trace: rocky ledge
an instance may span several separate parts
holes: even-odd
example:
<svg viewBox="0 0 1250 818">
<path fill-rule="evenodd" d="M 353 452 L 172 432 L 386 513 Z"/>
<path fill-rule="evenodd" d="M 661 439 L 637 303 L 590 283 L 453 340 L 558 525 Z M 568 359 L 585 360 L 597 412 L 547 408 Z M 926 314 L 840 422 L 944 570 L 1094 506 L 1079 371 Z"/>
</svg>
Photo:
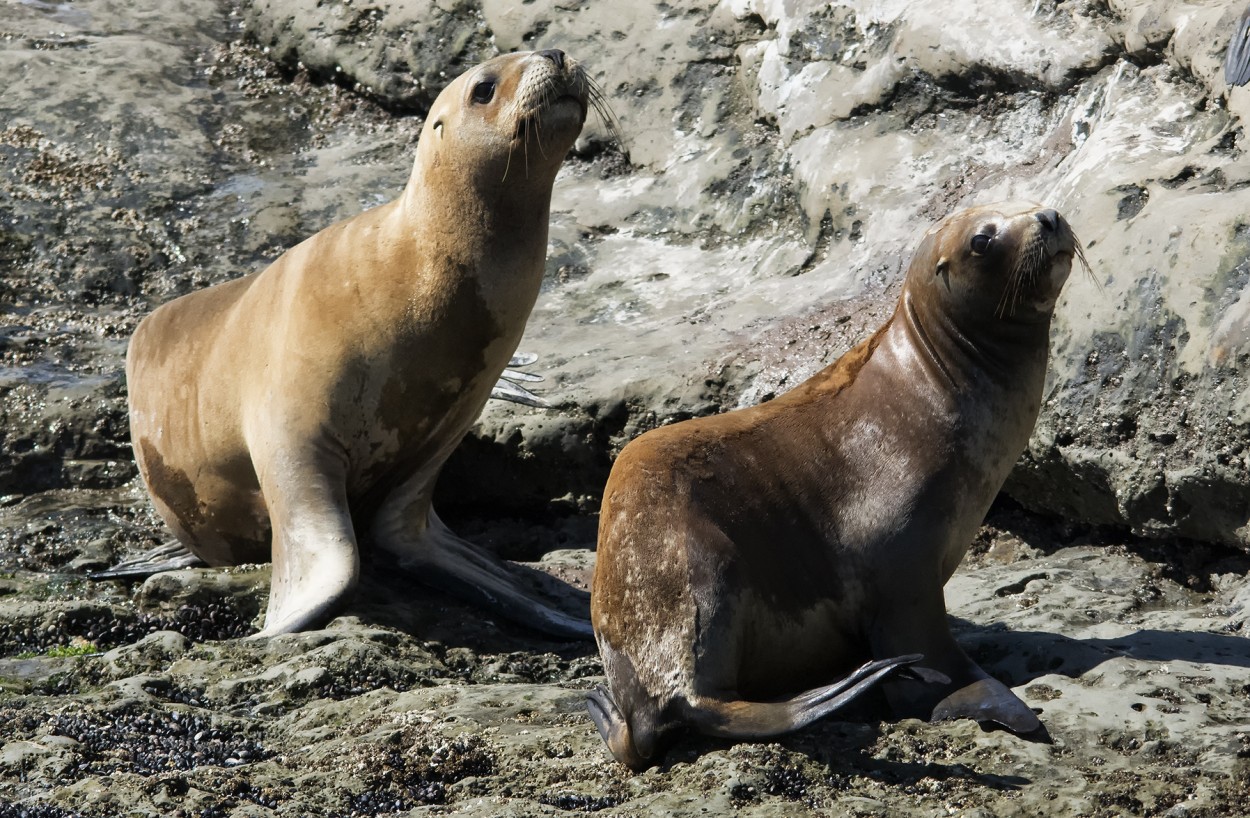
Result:
<svg viewBox="0 0 1250 818">
<path fill-rule="evenodd" d="M 1219 63 L 1238 8 L 1177 2 L 972 2 L 948 9 L 913 1 L 575 4 L 489 0 L 116 3 L 18 1 L 0 17 L 0 310 L 0 816 L 45 816 L 726 814 L 1231 815 L 1248 801 L 1250 476 L 1245 368 L 1250 354 L 1245 132 L 1250 90 L 1224 87 Z M 1040 710 L 1052 742 L 1032 743 L 965 722 L 933 725 L 884 718 L 878 702 L 778 742 L 730 746 L 683 738 L 658 768 L 634 777 L 609 762 L 582 707 L 583 691 L 602 678 L 592 646 L 545 642 L 436 595 L 370 577 L 367 592 L 322 632 L 248 641 L 267 591 L 267 568 L 183 571 L 134 585 L 87 583 L 86 572 L 167 538 L 136 482 L 125 419 L 124 342 L 156 302 L 257 269 L 321 226 L 393 197 L 405 181 L 426 105 L 459 69 L 500 51 L 556 45 L 584 61 L 616 111 L 624 144 L 592 122 L 557 181 L 547 279 L 522 347 L 537 354 L 552 412 L 492 404 L 447 468 L 438 501 L 449 521 L 484 547 L 583 585 L 590 570 L 598 494 L 619 446 L 649 426 L 767 399 L 838 356 L 888 316 L 905 260 L 930 222 L 964 204 L 1027 196 L 1061 209 L 1080 234 L 1095 276 L 1073 278 L 1058 309 L 1043 416 L 1031 444 L 947 596 L 961 640 L 980 663 Z"/>
</svg>

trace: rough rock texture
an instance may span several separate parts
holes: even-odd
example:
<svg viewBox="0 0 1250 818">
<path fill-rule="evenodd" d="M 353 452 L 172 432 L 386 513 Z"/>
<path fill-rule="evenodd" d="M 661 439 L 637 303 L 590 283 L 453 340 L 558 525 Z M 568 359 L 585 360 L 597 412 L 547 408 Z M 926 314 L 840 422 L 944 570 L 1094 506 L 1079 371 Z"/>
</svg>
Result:
<svg viewBox="0 0 1250 818">
<path fill-rule="evenodd" d="M 1074 528 L 1041 527 L 1020 510 L 999 509 L 947 589 L 957 635 L 980 663 L 1040 710 L 1051 743 L 1034 743 L 966 721 L 937 724 L 884 719 L 884 702 L 869 698 L 844 720 L 833 718 L 779 741 L 733 745 L 692 737 L 680 738 L 658 767 L 636 776 L 610 761 L 584 709 L 584 692 L 603 677 L 593 645 L 546 642 L 447 599 L 372 577 L 357 603 L 325 630 L 260 640 L 231 639 L 264 602 L 268 571 L 193 569 L 148 581 L 133 595 L 122 585 L 91 586 L 76 576 L 18 573 L 0 584 L 0 629 L 30 616 L 28 653 L 0 658 L 0 817 L 103 818 L 114 816 L 550 816 L 590 812 L 613 816 L 1158 815 L 1221 818 L 1242 813 L 1250 795 L 1250 659 L 1243 636 L 1230 631 L 1248 615 L 1233 604 L 1248 559 L 1218 552 L 1190 553 L 1181 566 L 1152 548 Z M 538 565 L 584 582 L 589 563 L 566 551 Z M 64 644 L 80 646 L 75 656 L 49 648 Z"/>
<path fill-rule="evenodd" d="M 254 268 L 317 227 L 392 195 L 401 183 L 418 121 L 362 108 L 362 95 L 399 114 L 419 112 L 460 68 L 502 50 L 558 45 L 586 61 L 617 114 L 629 160 L 593 122 L 556 191 L 548 283 L 523 346 L 541 356 L 556 414 L 493 406 L 449 473 L 444 505 L 467 497 L 456 475 L 495 474 L 475 498 L 526 513 L 559 497 L 590 510 L 615 448 L 649 425 L 767 398 L 837 356 L 886 316 L 904 264 L 924 227 L 959 205 L 1008 197 L 1035 197 L 1062 209 L 1086 242 L 1096 280 L 1075 277 L 1058 312 L 1046 406 L 1034 440 L 1007 490 L 1028 507 L 1089 522 L 1123 524 L 1142 534 L 1250 545 L 1250 409 L 1242 371 L 1250 351 L 1249 251 L 1242 118 L 1250 91 L 1224 88 L 1219 61 L 1236 9 L 1186 3 L 967 3 L 954 11 L 916 2 L 837 3 L 729 0 L 716 4 L 631 3 L 620 9 L 492 2 L 262 2 L 222 15 L 197 15 L 192 2 L 154 16 L 139 8 L 110 23 L 111 6 L 18 6 L 2 58 L 20 82 L 0 142 L 10 200 L 0 203 L 0 257 L 15 269 L 2 285 L 14 319 L 4 332 L 5 437 L 0 492 L 18 495 L 46 487 L 117 485 L 129 478 L 118 362 L 136 315 L 152 302 Z M 322 119 L 351 107 L 364 135 L 327 142 Z M 221 47 L 236 19 L 265 53 Z M 86 50 L 113 79 L 105 83 L 73 67 Z"/>
<path fill-rule="evenodd" d="M 500 50 L 557 45 L 586 58 L 621 120 L 631 166 L 595 178 L 573 177 L 558 190 L 549 287 L 524 345 L 541 355 L 555 395 L 575 404 L 559 419 L 491 410 L 483 436 L 504 442 L 519 428 L 524 447 L 561 449 L 591 474 L 606 465 L 599 453 L 568 451 L 570 436 L 597 448 L 659 421 L 755 400 L 786 387 L 841 352 L 859 333 L 824 337 L 767 368 L 758 364 L 760 334 L 791 317 L 788 346 L 854 313 L 864 299 L 877 303 L 868 327 L 887 309 L 906 257 L 928 223 L 965 204 L 1014 197 L 1042 200 L 1063 210 L 1086 242 L 1096 280 L 1074 279 L 1057 316 L 1052 376 L 1043 421 L 1008 491 L 1029 507 L 1090 522 L 1129 524 L 1137 533 L 1250 545 L 1250 454 L 1243 448 L 1250 419 L 1243 372 L 1250 353 L 1250 302 L 1243 295 L 1249 269 L 1242 118 L 1250 93 L 1224 87 L 1219 60 L 1237 8 L 1171 2 L 965 3 L 954 9 L 916 2 L 777 2 L 741 0 L 696 4 L 637 3 L 608 14 L 592 4 L 558 9 L 540 3 L 458 2 L 416 16 L 416 3 L 328 4 L 307 1 L 253 5 L 247 20 L 281 60 L 339 74 L 396 107 L 421 106 L 439 75 L 424 44 L 439 36 L 453 66 Z"/>
<path fill-rule="evenodd" d="M 0 816 L 555 815 L 577 810 L 614 815 L 1235 815 L 1250 801 L 1246 621 L 1250 621 L 1247 357 L 1250 353 L 1250 204 L 1244 128 L 1250 90 L 1224 88 L 1218 65 L 1237 7 L 1212 3 L 975 1 L 586 3 L 443 0 L 220 3 L 216 0 L 20 0 L 0 12 L 0 629 Z M 395 196 L 407 177 L 423 109 L 458 68 L 500 51 L 554 45 L 585 61 L 615 111 L 628 155 L 593 121 L 557 181 L 547 279 L 522 348 L 538 353 L 552 412 L 492 404 L 447 468 L 437 501 L 456 528 L 487 547 L 585 587 L 599 493 L 615 451 L 646 427 L 769 398 L 834 358 L 886 319 L 905 261 L 926 226 L 959 205 L 1025 195 L 1061 208 L 1082 235 L 1096 280 L 1074 275 L 1058 313 L 1044 417 L 1007 491 L 1034 515 L 1004 500 L 947 590 L 959 637 L 981 664 L 1041 710 L 1054 744 L 1033 744 L 971 725 L 884 721 L 876 705 L 779 742 L 731 746 L 686 738 L 657 769 L 635 777 L 608 763 L 580 698 L 602 676 L 591 646 L 548 643 L 436 595 L 376 578 L 325 632 L 246 641 L 266 600 L 267 568 L 176 572 L 139 585 L 85 583 L 84 574 L 167 538 L 137 482 L 128 444 L 122 363 L 127 336 L 156 302 L 257 269 L 314 230 Z"/>
</svg>

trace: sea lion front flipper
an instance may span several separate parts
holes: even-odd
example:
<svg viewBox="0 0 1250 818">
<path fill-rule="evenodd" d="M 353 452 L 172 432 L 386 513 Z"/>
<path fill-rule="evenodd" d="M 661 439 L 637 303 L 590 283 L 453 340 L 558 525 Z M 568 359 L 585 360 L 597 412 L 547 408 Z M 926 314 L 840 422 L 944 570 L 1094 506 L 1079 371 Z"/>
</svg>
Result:
<svg viewBox="0 0 1250 818">
<path fill-rule="evenodd" d="M 936 721 L 969 718 L 982 722 L 995 722 L 1018 734 L 1032 733 L 1042 726 L 1036 714 L 1004 684 L 993 678 L 987 677 L 960 688 L 947 696 L 937 704 L 930 719 Z"/>
<path fill-rule="evenodd" d="M 356 586 L 360 570 L 358 550 L 346 497 L 346 483 L 340 471 L 323 464 L 299 466 L 285 464 L 258 469 L 272 524 L 272 581 L 264 628 L 252 638 L 299 631 L 323 624 L 339 609 Z"/>
<path fill-rule="evenodd" d="M 644 755 L 635 747 L 630 723 L 621 712 L 609 690 L 604 685 L 597 685 L 586 697 L 588 712 L 609 751 L 615 759 L 636 772 L 646 769 L 651 763 L 650 753 Z"/>
<path fill-rule="evenodd" d="M 158 573 L 185 568 L 202 566 L 206 563 L 177 541 L 172 541 L 156 547 L 136 557 L 120 562 L 113 566 L 104 570 L 87 574 L 89 580 L 128 579 L 144 578 Z"/>
<path fill-rule="evenodd" d="M 578 639 L 592 639 L 593 631 L 589 619 L 570 615 L 541 600 L 537 592 L 519 577 L 526 569 L 522 566 L 508 564 L 457 536 L 446 527 L 431 508 L 425 530 L 415 537 L 406 532 L 385 532 L 375 529 L 375 535 L 382 535 L 379 544 L 398 558 L 399 566 L 423 583 L 485 608 L 509 620 L 556 637 Z"/>
</svg>

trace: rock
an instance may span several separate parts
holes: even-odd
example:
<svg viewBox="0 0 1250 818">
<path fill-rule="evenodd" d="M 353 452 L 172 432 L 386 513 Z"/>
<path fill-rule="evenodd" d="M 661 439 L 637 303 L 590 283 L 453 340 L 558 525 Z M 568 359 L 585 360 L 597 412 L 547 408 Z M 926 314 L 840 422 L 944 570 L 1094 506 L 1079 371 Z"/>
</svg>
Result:
<svg viewBox="0 0 1250 818">
<path fill-rule="evenodd" d="M 778 3 L 765 0 L 728 0 L 676 9 L 654 2 L 596 15 L 537 2 L 518 7 L 490 2 L 433 13 L 423 25 L 448 26 L 449 58 L 465 53 L 457 44 L 486 33 L 499 49 L 558 46 L 583 57 L 621 120 L 632 164 L 604 179 L 575 165 L 556 188 L 550 279 L 522 346 L 537 353 L 564 406 L 556 417 L 491 405 L 478 432 L 490 451 L 465 452 L 466 459 L 502 458 L 519 471 L 560 458 L 578 492 L 593 494 L 607 468 L 604 455 L 647 426 L 756 400 L 793 382 L 844 350 L 841 343 L 790 357 L 784 369 L 752 373 L 765 326 L 799 316 L 816 322 L 844 316 L 838 304 L 862 296 L 888 307 L 904 261 L 930 222 L 966 203 L 1012 197 L 1041 199 L 1063 210 L 1084 240 L 1094 277 L 1074 276 L 1056 318 L 1052 374 L 1038 431 L 1006 490 L 1027 507 L 1090 523 L 1125 525 L 1146 536 L 1179 536 L 1250 548 L 1250 453 L 1244 450 L 1250 416 L 1243 373 L 1250 353 L 1250 276 L 1240 124 L 1249 93 L 1223 87 L 1220 43 L 1235 10 L 1188 3 L 1118 2 L 1105 12 L 1071 3 L 1007 7 L 989 0 L 938 11 L 922 3 Z M 260 3 L 252 14 L 260 31 L 287 30 L 281 52 L 341 66 L 367 85 L 389 63 L 378 54 L 407 49 L 402 29 L 416 5 L 397 0 L 356 10 L 324 3 L 314 24 Z M 363 13 L 378 18 L 366 60 L 345 23 L 330 33 L 324 19 L 359 19 Z M 539 494 L 557 497 L 568 484 L 522 482 Z M 402 106 L 409 92 L 376 91 Z M 500 485 L 491 493 L 505 503 L 517 494 Z"/>
<path fill-rule="evenodd" d="M 568 4 L 482 0 L 137 3 L 10 3 L 0 21 L 0 266 L 0 718 L 0 802 L 40 815 L 302 814 L 849 814 L 1238 814 L 1247 802 L 1246 555 L 1179 536 L 1246 547 L 1246 346 L 1250 344 L 1244 136 L 1250 89 L 1224 89 L 1219 65 L 1236 6 L 1159 0 L 972 3 L 939 11 L 917 1 L 739 0 Z M 1005 501 L 946 590 L 959 639 L 984 667 L 1040 710 L 1054 744 L 1035 743 L 965 722 L 932 725 L 853 712 L 776 741 L 732 744 L 681 736 L 660 766 L 637 776 L 610 762 L 584 707 L 584 692 L 603 678 L 593 645 L 549 642 L 450 599 L 370 569 L 350 609 L 320 632 L 243 640 L 265 600 L 265 569 L 183 572 L 145 584 L 87 583 L 78 572 L 110 551 L 126 557 L 169 538 L 134 479 L 127 447 L 122 359 L 127 335 L 156 302 L 255 270 L 316 229 L 393 197 L 407 178 L 423 109 L 448 67 L 514 48 L 558 46 L 587 63 L 619 118 L 626 153 L 593 116 L 557 184 L 547 279 L 522 348 L 538 353 L 550 413 L 492 404 L 441 479 L 438 502 L 476 542 L 578 584 L 590 572 L 598 496 L 615 452 L 647 427 L 767 399 L 830 361 L 887 319 L 904 262 L 927 224 L 965 203 L 1015 195 L 1039 197 L 1064 210 L 1082 235 L 1096 279 L 1075 275 L 1059 311 L 1043 420 L 1008 489 L 1022 504 L 1067 518 L 1055 526 Z M 1122 525 L 1160 539 L 1154 544 L 1080 522 Z M 108 655 L 55 656 L 88 642 Z"/>
<path fill-rule="evenodd" d="M 140 609 L 151 611 L 172 611 L 189 606 L 208 606 L 232 599 L 250 599 L 268 588 L 269 577 L 267 572 L 252 566 L 235 568 L 225 571 L 213 569 L 182 569 L 155 574 L 144 580 L 138 591 L 136 601 Z"/>
<path fill-rule="evenodd" d="M 164 671 L 176 659 L 184 655 L 190 647 L 190 642 L 184 635 L 171 631 L 157 631 L 146 636 L 132 644 L 119 647 L 105 653 L 102 660 L 115 678 L 139 673 Z"/>
<path fill-rule="evenodd" d="M 325 76 L 396 111 L 420 110 L 460 68 L 498 51 L 556 45 L 583 57 L 619 120 L 629 159 L 611 149 L 606 123 L 593 121 L 555 191 L 548 280 L 523 345 L 538 354 L 559 412 L 541 413 L 492 404 L 439 487 L 441 504 L 465 497 L 519 514 L 553 505 L 560 512 L 593 510 L 613 455 L 629 438 L 654 425 L 758 401 L 831 361 L 886 315 L 904 263 L 927 224 L 965 203 L 1012 196 L 1043 199 L 1063 210 L 1083 237 L 1095 279 L 1075 277 L 1057 314 L 1052 372 L 1039 429 L 1006 490 L 1029 508 L 1095 524 L 1125 525 L 1146 536 L 1177 536 L 1250 546 L 1250 409 L 1243 374 L 1250 351 L 1250 230 L 1242 222 L 1241 120 L 1250 110 L 1250 90 L 1224 88 L 1219 59 L 1234 9 L 1130 0 L 1108 6 L 971 4 L 936 13 L 923 3 L 785 3 L 739 0 L 674 7 L 649 1 L 610 11 L 472 0 L 430 6 L 417 2 L 327 3 L 251 3 L 243 14 L 247 32 L 299 83 Z M 63 43 L 98 35 L 90 57 L 106 62 L 124 25 L 106 15 L 61 15 L 51 33 L 29 5 L 9 21 L 8 61 L 35 52 L 41 72 L 27 72 L 11 99 L 68 95 L 90 101 L 92 127 L 72 130 L 45 103 L 13 107 L 0 146 L 8 158 L 1 182 L 13 195 L 0 217 L 17 274 L 4 285 L 24 311 L 0 352 L 22 368 L 0 373 L 0 413 L 15 432 L 0 443 L 0 491 L 27 493 L 60 486 L 119 486 L 134 475 L 124 438 L 121 345 L 147 301 L 251 270 L 265 252 L 398 191 L 411 153 L 360 141 L 355 155 L 308 141 L 320 104 L 344 105 L 332 90 L 289 94 L 291 80 L 254 53 L 212 46 L 227 26 L 199 30 L 200 64 L 156 47 L 142 59 L 176 67 L 156 89 L 164 152 L 127 127 L 127 113 L 152 87 L 46 85 L 46 75 L 73 75 Z M 197 75 L 252 101 L 249 112 L 231 121 Z M 395 163 L 386 173 L 359 170 L 368 151 Z M 307 185 L 355 193 L 313 201 L 299 193 Z M 56 246 L 38 240 L 38 224 L 61 224 Z M 170 32 L 198 17 L 179 12 L 156 29 Z M 856 331 L 806 337 L 849 320 Z M 68 344 L 58 326 L 91 344 Z"/>
<path fill-rule="evenodd" d="M 267 55 L 291 71 L 301 67 L 322 78 L 342 83 L 395 109 L 426 111 L 442 88 L 466 69 L 497 53 L 477 0 L 455 0 L 449 3 L 397 3 L 385 4 L 338 2 L 263 0 L 246 6 L 245 21 L 249 34 L 266 48 Z"/>
</svg>

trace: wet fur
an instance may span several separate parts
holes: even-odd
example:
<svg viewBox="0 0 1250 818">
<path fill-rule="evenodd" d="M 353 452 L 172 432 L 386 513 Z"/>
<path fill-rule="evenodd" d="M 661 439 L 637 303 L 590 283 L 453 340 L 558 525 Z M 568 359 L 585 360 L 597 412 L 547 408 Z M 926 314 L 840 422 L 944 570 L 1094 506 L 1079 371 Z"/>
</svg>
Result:
<svg viewBox="0 0 1250 818">
<path fill-rule="evenodd" d="M 992 719 L 1023 733 L 1038 728 L 1033 712 L 959 650 L 947 627 L 942 589 L 1027 440 L 1039 408 L 1052 305 L 1078 251 L 1072 231 L 1060 217 L 1048 235 L 1038 207 L 972 209 L 948 218 L 926 235 L 910 267 L 897 308 L 885 327 L 792 391 L 760 406 L 664 427 L 641 436 L 622 450 L 605 487 L 591 613 L 609 684 L 591 696 L 590 709 L 613 756 L 635 769 L 654 762 L 666 738 L 681 727 L 736 738 L 774 735 L 807 723 L 822 703 L 849 700 L 831 691 L 860 664 L 883 659 L 885 670 L 857 681 L 880 682 L 900 716 Z M 979 229 L 994 236 L 984 254 L 970 251 L 968 238 Z M 921 653 L 924 672 L 897 672 Z"/>
</svg>

